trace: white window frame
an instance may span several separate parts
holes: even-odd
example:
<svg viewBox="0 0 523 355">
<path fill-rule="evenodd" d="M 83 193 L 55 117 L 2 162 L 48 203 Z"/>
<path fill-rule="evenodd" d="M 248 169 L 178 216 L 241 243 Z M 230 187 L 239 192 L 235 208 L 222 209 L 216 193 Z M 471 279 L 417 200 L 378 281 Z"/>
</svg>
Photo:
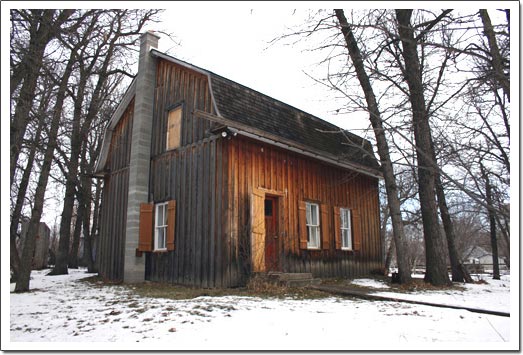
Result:
<svg viewBox="0 0 523 355">
<path fill-rule="evenodd" d="M 320 213 L 319 204 L 310 202 L 306 202 L 306 214 L 307 236 L 307 249 L 320 249 L 320 242 L 321 238 L 320 231 Z M 312 210 L 315 209 L 316 213 L 317 223 L 312 222 Z"/>
<path fill-rule="evenodd" d="M 342 245 L 342 250 L 353 250 L 352 231 L 351 214 L 351 210 L 347 208 L 340 208 L 340 230 Z"/>
<path fill-rule="evenodd" d="M 164 202 L 166 203 L 161 203 L 155 204 L 155 217 L 154 240 L 154 251 L 160 251 L 167 250 L 167 229 L 168 207 L 168 202 Z M 160 220 L 163 211 L 163 221 Z M 161 240 L 160 240 L 163 234 L 163 244 Z"/>
</svg>

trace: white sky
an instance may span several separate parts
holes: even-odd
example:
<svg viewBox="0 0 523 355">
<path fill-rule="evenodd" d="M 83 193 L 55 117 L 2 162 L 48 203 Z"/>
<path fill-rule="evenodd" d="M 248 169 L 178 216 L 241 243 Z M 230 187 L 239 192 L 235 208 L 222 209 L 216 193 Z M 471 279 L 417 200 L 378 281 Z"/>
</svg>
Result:
<svg viewBox="0 0 523 355">
<path fill-rule="evenodd" d="M 289 28 L 301 23 L 308 9 L 331 8 L 367 8 L 390 8 L 399 6 L 408 7 L 457 8 L 470 7 L 471 2 L 362 2 L 358 1 L 342 2 L 305 1 L 295 2 L 167 2 L 160 1 L 154 2 L 80 2 L 20 2 L 2 2 L 1 23 L 9 23 L 9 8 L 62 8 L 66 7 L 85 8 L 165 8 L 164 22 L 146 29 L 172 32 L 178 45 L 162 34 L 160 39 L 159 50 L 237 82 L 347 129 L 364 129 L 368 125 L 366 115 L 359 116 L 334 113 L 344 103 L 333 99 L 333 94 L 307 76 L 304 72 L 314 75 L 318 74 L 316 63 L 322 58 L 310 52 L 303 51 L 305 44 L 292 46 L 281 43 L 269 47 L 267 42 L 287 32 Z M 7 166 L 9 148 L 7 134 L 9 127 L 8 80 L 2 80 L 2 130 L 3 134 L 1 155 L 2 167 L 2 216 L 4 229 L 9 225 L 9 178 Z M 3 77 L 8 78 L 9 58 L 9 26 L 1 26 L 2 51 L 1 56 Z M 50 227 L 55 221 L 56 215 L 61 213 L 60 200 L 54 205 L 49 205 L 43 219 Z M 482 7 L 511 8 L 517 12 L 518 2 L 481 2 Z M 514 42 L 518 43 L 518 31 L 512 31 Z M 512 68 L 515 77 L 520 78 L 515 64 Z M 517 87 L 517 82 L 513 81 L 513 86 Z M 516 27 L 519 23 L 516 18 Z"/>
<path fill-rule="evenodd" d="M 346 128 L 352 128 L 347 116 L 341 117 L 333 113 L 340 105 L 329 98 L 329 92 L 306 75 L 318 70 L 316 63 L 323 58 L 316 53 L 305 51 L 306 43 L 291 45 L 291 40 L 283 41 L 270 46 L 269 42 L 273 39 L 291 32 L 291 28 L 303 23 L 309 9 L 295 3 L 277 3 L 253 3 L 207 3 L 203 6 L 198 3 L 169 4 L 163 16 L 166 20 L 162 29 L 160 24 L 147 28 L 153 30 L 164 30 L 174 34 L 181 46 L 176 46 L 170 38 L 162 34 L 159 44 L 159 50 L 254 89 L 267 95 Z M 312 10 L 321 3 L 306 3 Z"/>
</svg>

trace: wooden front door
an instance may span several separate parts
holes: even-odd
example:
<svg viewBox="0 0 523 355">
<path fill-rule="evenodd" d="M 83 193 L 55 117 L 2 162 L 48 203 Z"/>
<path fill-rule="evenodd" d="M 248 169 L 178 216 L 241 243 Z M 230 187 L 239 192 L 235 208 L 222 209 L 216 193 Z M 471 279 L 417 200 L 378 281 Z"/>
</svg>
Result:
<svg viewBox="0 0 523 355">
<path fill-rule="evenodd" d="M 265 263 L 266 271 L 280 271 L 279 260 L 279 244 L 278 221 L 278 200 L 276 197 L 266 196 L 264 201 L 265 235 Z"/>
</svg>

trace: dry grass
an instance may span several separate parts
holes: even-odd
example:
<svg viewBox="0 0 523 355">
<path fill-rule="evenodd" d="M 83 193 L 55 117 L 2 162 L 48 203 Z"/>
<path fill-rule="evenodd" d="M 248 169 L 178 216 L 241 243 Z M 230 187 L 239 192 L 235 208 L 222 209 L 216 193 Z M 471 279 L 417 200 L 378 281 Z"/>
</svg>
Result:
<svg viewBox="0 0 523 355">
<path fill-rule="evenodd" d="M 94 276 L 81 280 L 90 283 L 96 287 L 112 287 L 116 286 L 123 287 L 130 290 L 140 296 L 145 297 L 174 299 L 178 300 L 185 299 L 191 299 L 204 296 L 216 297 L 225 296 L 244 296 L 248 297 L 308 299 L 313 299 L 329 297 L 330 295 L 321 291 L 305 288 L 294 288 L 278 285 L 256 276 L 250 279 L 245 287 L 231 288 L 199 288 L 167 283 L 153 282 L 147 281 L 143 283 L 127 284 L 121 283 L 107 282 L 98 276 Z"/>
</svg>

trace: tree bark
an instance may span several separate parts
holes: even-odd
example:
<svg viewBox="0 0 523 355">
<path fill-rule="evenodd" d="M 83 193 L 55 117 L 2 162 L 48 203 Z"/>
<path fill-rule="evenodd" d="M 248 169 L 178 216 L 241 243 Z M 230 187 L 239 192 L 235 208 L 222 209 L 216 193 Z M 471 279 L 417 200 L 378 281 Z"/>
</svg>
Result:
<svg viewBox="0 0 523 355">
<path fill-rule="evenodd" d="M 39 178 L 37 186 L 30 220 L 27 233 L 22 252 L 18 279 L 15 288 L 15 292 L 24 292 L 29 290 L 29 285 L 33 252 L 35 248 L 35 244 L 44 203 L 44 199 L 54 154 L 57 144 L 59 127 L 62 115 L 64 101 L 66 96 L 66 90 L 69 78 L 73 69 L 76 55 L 74 50 L 72 50 L 68 63 L 63 73 L 54 108 L 52 120 L 50 124 L 48 143 L 46 148 Z"/>
<path fill-rule="evenodd" d="M 455 242 L 455 234 L 453 225 L 446 200 L 444 191 L 439 173 L 436 172 L 436 190 L 439 209 L 445 233 L 451 266 L 452 280 L 454 282 L 460 282 L 473 283 L 473 280 L 465 267 L 459 258 Z"/>
<path fill-rule="evenodd" d="M 502 56 L 497 42 L 493 26 L 491 22 L 490 18 L 486 9 L 480 9 L 479 13 L 483 23 L 484 33 L 487 38 L 489 44 L 490 54 L 492 58 L 491 62 L 494 73 L 494 77 L 496 78 L 496 82 L 500 85 L 508 99 L 510 103 L 510 84 L 509 77 L 505 75 Z"/>
<path fill-rule="evenodd" d="M 116 44 L 118 39 L 122 34 L 115 32 L 108 44 L 106 39 L 99 44 L 100 48 L 106 45 L 108 46 L 100 68 L 94 68 L 101 54 L 99 49 L 92 58 L 89 65 L 81 68 L 81 78 L 75 104 L 75 110 L 73 128 L 71 138 L 71 152 L 67 167 L 67 171 L 66 188 L 60 228 L 60 238 L 55 267 L 52 271 L 52 275 L 67 274 L 67 265 L 69 253 L 72 214 L 75 198 L 75 188 L 80 185 L 77 176 L 82 145 L 87 136 L 88 132 L 100 106 L 103 90 L 108 78 L 107 70 L 115 53 Z M 98 75 L 97 84 L 91 95 L 88 110 L 83 121 L 81 118 L 86 86 L 88 78 L 95 73 Z M 84 33 L 84 38 L 89 37 Z M 117 31 L 113 27 L 112 30 Z"/>
<path fill-rule="evenodd" d="M 377 101 L 368 76 L 366 72 L 361 54 L 356 40 L 344 14 L 343 10 L 336 9 L 335 12 L 341 27 L 349 54 L 354 66 L 359 81 L 365 96 L 368 108 L 370 121 L 373 128 L 377 143 L 378 153 L 380 157 L 381 167 L 383 173 L 393 230 L 394 242 L 396 246 L 396 252 L 398 265 L 399 283 L 407 283 L 411 282 L 411 273 L 406 253 L 405 236 L 401 213 L 401 206 L 398 194 L 398 188 L 396 182 L 388 145 L 382 120 Z"/>
<path fill-rule="evenodd" d="M 492 195 L 492 188 L 489 177 L 484 167 L 481 164 L 481 169 L 483 177 L 485 181 L 485 187 L 486 201 L 488 208 L 488 213 L 490 229 L 490 238 L 492 251 L 493 267 L 493 279 L 500 280 L 499 261 L 499 257 L 497 244 L 496 227 L 496 221 L 495 210 L 493 206 Z"/>
<path fill-rule="evenodd" d="M 68 258 L 68 267 L 70 268 L 77 269 L 79 266 L 78 254 L 83 223 L 83 219 L 85 218 L 85 205 L 82 197 L 77 198 L 77 211 L 76 218 L 74 226 L 73 238 L 70 252 Z M 79 195 L 83 193 L 79 192 Z"/>
<path fill-rule="evenodd" d="M 435 177 L 436 165 L 432 159 L 434 155 L 431 145 L 430 129 L 423 90 L 421 67 L 417 51 L 417 44 L 411 22 L 412 10 L 403 10 L 396 10 L 396 16 L 398 23 L 398 30 L 403 49 L 402 53 L 405 63 L 404 75 L 409 89 L 409 95 L 413 116 L 413 125 L 418 167 L 418 178 L 420 205 L 422 215 L 426 254 L 426 268 L 425 281 L 437 286 L 450 285 L 446 264 L 446 257 L 444 240 L 439 227 L 436 203 L 435 184 Z"/>
<path fill-rule="evenodd" d="M 100 180 L 97 180 L 95 190 L 94 204 L 93 211 L 93 218 L 92 227 L 89 233 L 89 225 L 84 225 L 84 232 L 88 231 L 86 236 L 85 234 L 85 239 L 84 258 L 85 258 L 88 270 L 87 273 L 93 273 L 98 272 L 95 261 L 93 257 L 94 253 L 95 242 L 94 238 L 98 229 L 100 199 L 101 195 L 101 184 Z M 90 205 L 91 199 L 86 200 Z M 90 183 L 90 178 L 88 178 Z"/>
<path fill-rule="evenodd" d="M 31 10 L 32 20 L 29 31 L 30 35 L 29 46 L 21 62 L 17 67 L 13 76 L 18 77 L 23 76 L 23 82 L 16 103 L 15 111 L 11 121 L 10 134 L 10 184 L 12 185 L 24 137 L 29 119 L 29 115 L 34 99 L 37 82 L 43 62 L 44 53 L 48 44 L 56 35 L 57 31 L 60 27 L 72 14 L 74 10 L 62 10 L 60 14 L 54 22 L 53 18 L 56 10 Z"/>
<path fill-rule="evenodd" d="M 64 202 L 61 216 L 60 231 L 60 236 L 58 248 L 56 256 L 56 263 L 50 274 L 55 275 L 68 274 L 68 264 L 70 254 L 71 224 L 74 207 L 76 187 L 78 183 L 77 177 L 82 141 L 80 134 L 81 123 L 84 123 L 82 119 L 82 111 L 87 81 L 86 73 L 81 72 L 76 98 L 73 119 L 73 125 L 70 139 L 71 141 L 71 152 L 66 167 L 67 174 L 66 177 Z"/>
</svg>

